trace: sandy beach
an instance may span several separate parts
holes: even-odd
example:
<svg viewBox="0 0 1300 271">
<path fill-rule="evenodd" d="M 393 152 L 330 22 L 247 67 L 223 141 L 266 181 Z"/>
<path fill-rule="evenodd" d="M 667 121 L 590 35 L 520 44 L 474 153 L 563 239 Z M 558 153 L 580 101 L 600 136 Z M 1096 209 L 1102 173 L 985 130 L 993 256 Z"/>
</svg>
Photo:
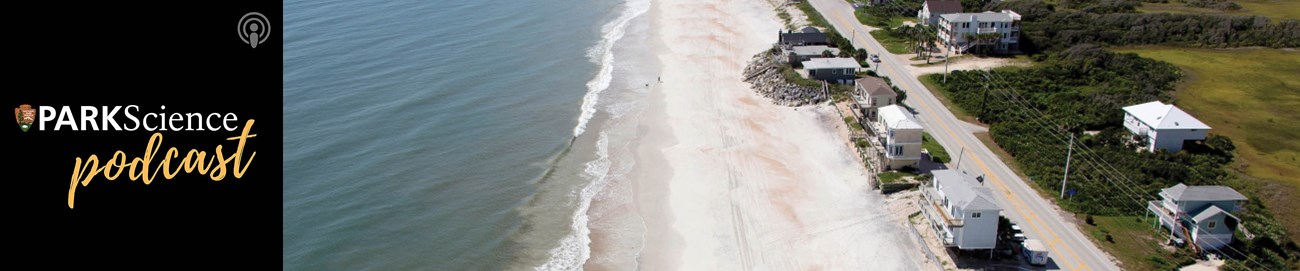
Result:
<svg viewBox="0 0 1300 271">
<path fill-rule="evenodd" d="M 641 122 L 634 190 L 634 205 L 624 210 L 637 213 L 644 222 L 644 245 L 636 252 L 635 265 L 644 270 L 918 270 L 911 251 L 917 251 L 903 227 L 888 217 L 883 198 L 869 188 L 864 170 L 842 136 L 843 122 L 830 105 L 795 107 L 778 106 L 758 96 L 740 78 L 745 62 L 754 54 L 769 47 L 781 27 L 771 4 L 761 0 L 656 0 L 649 14 L 658 43 L 656 54 L 662 65 L 662 81 L 651 90 L 649 105 Z M 622 269 L 627 266 L 603 256 L 599 238 L 593 238 L 592 259 L 607 259 L 586 264 L 587 270 Z"/>
</svg>

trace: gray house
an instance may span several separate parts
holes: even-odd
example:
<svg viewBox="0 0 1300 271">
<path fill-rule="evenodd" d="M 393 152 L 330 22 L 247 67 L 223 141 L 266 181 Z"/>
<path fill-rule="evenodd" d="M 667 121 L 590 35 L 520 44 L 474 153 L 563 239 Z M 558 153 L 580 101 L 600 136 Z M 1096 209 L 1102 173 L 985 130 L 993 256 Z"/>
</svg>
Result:
<svg viewBox="0 0 1300 271">
<path fill-rule="evenodd" d="M 810 60 L 814 58 L 822 58 L 825 52 L 829 51 L 831 55 L 830 57 L 834 57 L 839 54 L 840 50 L 836 48 L 832 48 L 824 45 L 811 45 L 807 46 L 792 46 L 789 50 L 785 50 L 790 64 L 792 65 L 801 63 L 804 61 Z"/>
<path fill-rule="evenodd" d="M 956 247 L 961 250 L 984 249 L 994 249 L 996 244 L 998 223 L 1001 209 L 994 203 L 992 190 L 984 186 L 982 179 L 963 171 L 955 170 L 934 170 L 933 175 L 933 186 L 922 188 L 925 198 L 920 207 L 931 222 L 932 227 L 940 237 L 943 244 L 948 247 Z"/>
<path fill-rule="evenodd" d="M 812 27 L 805 27 L 799 32 L 789 32 L 779 33 L 778 38 L 778 44 L 784 46 L 794 46 L 817 45 L 829 45 L 827 34 L 822 32 L 816 28 Z"/>
<path fill-rule="evenodd" d="M 1149 201 L 1147 209 L 1157 217 L 1159 225 L 1170 230 L 1170 238 L 1179 237 L 1190 241 L 1195 247 L 1203 249 L 1218 249 L 1230 243 L 1233 238 L 1233 234 L 1241 220 L 1230 213 L 1239 210 L 1241 205 L 1248 198 L 1233 189 L 1225 186 L 1190 186 L 1180 183 L 1172 187 L 1163 189 L 1159 194 L 1163 199 L 1159 201 Z"/>
<path fill-rule="evenodd" d="M 889 84 L 879 77 L 868 76 L 855 81 L 855 86 L 856 90 L 853 94 L 854 99 L 862 110 L 862 113 L 865 120 L 875 121 L 877 117 L 878 108 L 895 104 L 897 95 Z"/>
<path fill-rule="evenodd" d="M 816 58 L 802 62 L 803 68 L 807 71 L 808 75 L 811 79 L 831 81 L 832 82 L 844 82 L 851 81 L 856 78 L 856 71 L 862 67 L 854 58 Z"/>
</svg>

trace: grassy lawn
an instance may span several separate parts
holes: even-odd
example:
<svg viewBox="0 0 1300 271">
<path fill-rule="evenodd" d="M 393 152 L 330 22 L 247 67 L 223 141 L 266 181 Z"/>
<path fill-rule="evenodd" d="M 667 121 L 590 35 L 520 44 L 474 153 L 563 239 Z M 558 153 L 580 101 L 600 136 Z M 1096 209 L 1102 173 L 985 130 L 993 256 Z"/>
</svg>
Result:
<svg viewBox="0 0 1300 271">
<path fill-rule="evenodd" d="M 1173 13 L 1214 14 L 1243 15 L 1242 16 L 1256 15 L 1269 17 L 1274 23 L 1283 19 L 1300 19 L 1300 1 L 1292 0 L 1232 0 L 1242 6 L 1242 10 L 1230 11 L 1226 11 L 1214 9 L 1189 7 L 1185 6 L 1183 2 L 1155 3 L 1142 3 L 1138 10 L 1145 13 L 1158 13 L 1162 12 Z"/>
<path fill-rule="evenodd" d="M 887 31 L 882 29 L 883 30 L 875 30 L 870 32 L 872 36 L 880 42 L 886 49 L 889 53 L 896 54 L 906 54 L 911 53 L 906 40 L 888 34 Z"/>
<path fill-rule="evenodd" d="M 905 22 L 915 22 L 916 18 L 904 16 L 898 16 L 886 18 L 881 18 L 872 16 L 866 13 L 864 9 L 855 10 L 855 16 L 862 24 L 880 28 L 892 28 L 901 26 Z"/>
<path fill-rule="evenodd" d="M 853 116 L 847 116 L 843 118 L 843 119 L 848 127 L 850 127 L 851 130 L 855 132 L 865 132 L 865 128 L 858 122 L 856 120 Z"/>
<path fill-rule="evenodd" d="M 1295 19 L 1300 20 L 1300 1 L 1292 0 L 1233 0 L 1242 6 L 1245 13 L 1266 16 L 1274 21 L 1278 21 L 1282 19 Z"/>
<path fill-rule="evenodd" d="M 936 141 L 933 138 L 928 132 L 923 132 L 923 138 L 922 147 L 929 151 L 930 156 L 934 159 L 939 160 L 936 162 L 945 163 L 951 161 L 951 158 L 947 151 Z"/>
<path fill-rule="evenodd" d="M 1145 219 L 1141 216 L 1094 216 L 1094 225 L 1083 224 L 1079 225 L 1091 239 L 1111 255 L 1121 261 L 1121 268 L 1125 270 L 1172 270 L 1193 260 L 1189 257 L 1159 246 L 1167 239 L 1152 225 L 1154 218 Z M 1105 238 L 1107 234 L 1111 235 L 1110 239 Z"/>
<path fill-rule="evenodd" d="M 798 85 L 807 87 L 820 88 L 822 87 L 822 83 L 819 81 L 805 78 L 794 70 L 794 69 L 786 65 L 781 65 L 782 73 L 787 81 Z"/>
<path fill-rule="evenodd" d="M 915 174 L 905 172 L 891 171 L 887 172 L 883 172 L 878 174 L 878 178 L 880 179 L 881 183 L 892 183 L 900 181 L 904 177 L 909 177 L 918 176 Z"/>
<path fill-rule="evenodd" d="M 1294 137 L 1300 127 L 1300 84 L 1300 52 L 1275 49 L 1195 49 L 1160 47 L 1139 47 L 1116 50 L 1122 52 L 1133 52 L 1142 56 L 1172 63 L 1182 68 L 1185 75 L 1176 96 L 1177 105 L 1213 127 L 1212 133 L 1229 136 L 1237 147 L 1234 168 L 1253 178 L 1282 182 L 1291 190 L 1286 193 L 1264 193 L 1266 202 L 1274 210 L 1300 210 L 1300 203 L 1291 198 L 1294 193 L 1300 193 L 1300 141 Z M 1280 212 L 1278 217 L 1293 235 L 1300 234 L 1300 212 Z"/>
<path fill-rule="evenodd" d="M 954 105 L 948 98 L 946 93 L 939 89 L 939 82 L 934 79 L 929 75 L 923 75 L 918 77 L 918 80 L 947 108 L 959 119 L 971 123 L 979 123 L 974 116 L 970 115 L 962 108 Z"/>
</svg>

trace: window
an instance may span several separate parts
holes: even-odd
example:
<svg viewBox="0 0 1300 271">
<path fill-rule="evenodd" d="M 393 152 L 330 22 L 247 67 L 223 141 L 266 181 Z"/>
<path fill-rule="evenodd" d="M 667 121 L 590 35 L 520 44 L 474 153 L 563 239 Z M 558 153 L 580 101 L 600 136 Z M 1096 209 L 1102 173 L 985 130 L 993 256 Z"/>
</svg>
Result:
<svg viewBox="0 0 1300 271">
<path fill-rule="evenodd" d="M 894 154 L 892 155 L 902 155 L 903 153 L 903 147 L 901 146 L 895 146 L 894 150 Z"/>
<path fill-rule="evenodd" d="M 1214 229 L 1217 225 L 1216 221 L 1211 221 L 1210 223 L 1209 221 L 1208 228 L 1210 229 Z"/>
<path fill-rule="evenodd" d="M 973 218 L 979 218 L 981 217 L 981 213 L 977 212 L 973 212 L 971 216 Z"/>
</svg>

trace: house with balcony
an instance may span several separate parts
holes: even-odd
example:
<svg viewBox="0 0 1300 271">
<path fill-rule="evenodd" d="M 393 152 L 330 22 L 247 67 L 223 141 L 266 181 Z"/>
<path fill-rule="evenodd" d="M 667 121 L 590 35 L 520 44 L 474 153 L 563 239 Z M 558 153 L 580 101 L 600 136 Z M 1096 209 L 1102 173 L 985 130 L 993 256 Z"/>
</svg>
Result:
<svg viewBox="0 0 1300 271">
<path fill-rule="evenodd" d="M 946 14 L 961 13 L 964 11 L 959 0 L 926 0 L 923 4 L 922 8 L 918 11 L 917 18 L 919 23 L 925 25 L 936 25 L 939 23 L 940 15 Z"/>
<path fill-rule="evenodd" d="M 857 71 L 863 67 L 860 64 L 856 59 L 850 58 L 814 58 L 807 61 L 802 62 L 803 68 L 807 73 L 810 79 L 827 81 L 835 83 L 844 83 L 849 82 L 855 79 Z"/>
<path fill-rule="evenodd" d="M 1158 149 L 1165 149 L 1170 152 L 1176 152 L 1182 149 L 1185 142 L 1189 140 L 1204 140 L 1211 127 L 1171 104 L 1165 104 L 1159 101 L 1154 101 L 1146 103 L 1124 107 L 1125 114 L 1124 119 L 1124 127 L 1134 135 L 1134 139 L 1142 144 L 1145 149 L 1153 152 Z"/>
<path fill-rule="evenodd" d="M 1015 53 L 1019 52 L 1020 27 L 1021 15 L 1011 10 L 1002 10 L 1001 12 L 965 13 L 940 14 L 937 26 L 937 33 L 939 42 L 948 49 L 956 53 L 964 53 L 973 49 L 983 49 L 993 53 L 1002 54 Z"/>
<path fill-rule="evenodd" d="M 931 226 L 946 247 L 955 247 L 962 250 L 989 249 L 995 248 L 997 237 L 997 231 L 1001 208 L 995 203 L 992 190 L 984 185 L 983 178 L 960 170 L 934 170 L 933 175 L 933 185 L 921 188 L 924 196 L 920 205 L 922 211 L 931 223 Z"/>
<path fill-rule="evenodd" d="M 876 160 L 881 168 L 885 170 L 893 170 L 905 167 L 916 167 L 921 159 L 922 127 L 908 110 L 895 104 L 878 108 L 876 121 L 870 125 L 872 131 L 876 136 L 878 142 L 874 145 L 881 149 Z"/>
<path fill-rule="evenodd" d="M 871 76 L 855 80 L 855 90 L 853 93 L 853 97 L 860 110 L 864 121 L 875 122 L 878 117 L 878 108 L 896 104 L 897 94 L 887 82 L 880 78 Z M 870 125 L 865 123 L 864 126 Z"/>
<path fill-rule="evenodd" d="M 1170 238 L 1177 237 L 1187 241 L 1199 250 L 1204 249 L 1216 250 L 1232 242 L 1235 231 L 1241 220 L 1231 213 L 1239 210 L 1247 198 L 1230 187 L 1216 185 L 1206 186 L 1190 186 L 1180 183 L 1172 187 L 1162 189 L 1159 194 L 1161 200 L 1148 202 L 1147 209 L 1157 217 L 1156 225 L 1170 230 Z"/>
</svg>

